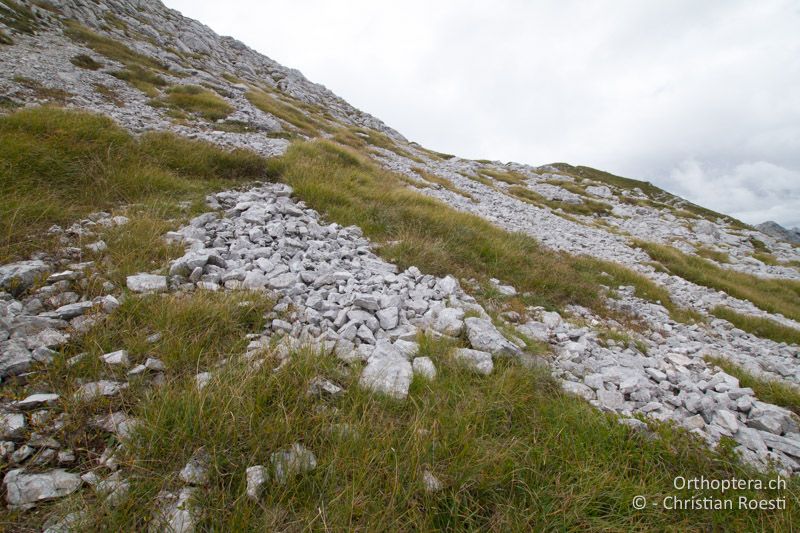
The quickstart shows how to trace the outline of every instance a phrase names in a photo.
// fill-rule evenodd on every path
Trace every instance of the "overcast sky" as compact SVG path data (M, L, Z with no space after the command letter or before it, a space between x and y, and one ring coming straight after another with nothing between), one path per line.
M800 226L800 0L538 1L513 0L459 1L406 0L402 2L301 0L165 0L166 4L302 73L426 147L467 157L540 164L560 161L591 166L629 177L648 180L693 201L756 224L770 218L788 226Z

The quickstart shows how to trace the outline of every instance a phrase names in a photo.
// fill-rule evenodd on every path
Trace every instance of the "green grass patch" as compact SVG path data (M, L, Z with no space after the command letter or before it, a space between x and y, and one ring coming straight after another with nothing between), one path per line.
M523 175L513 171L499 171L485 168L481 168L478 172L483 175L511 185L521 185L526 182L527 178Z
M753 247L756 252L765 253L770 253L771 251L767 245L762 241L753 237L749 237L749 241Z
M92 86L97 93L101 95L107 100L117 106L120 107L124 106L124 102L117 92L112 88L108 86L101 83L93 83Z
M213 91L197 85L179 85L171 87L166 91L166 95L159 99L151 102L152 105L174 108L196 114L209 121L215 121L223 119L233 112L234 108Z
M253 105L262 111L290 124L307 136L314 137L319 135L320 131L324 129L323 125L318 121L308 115L290 103L286 102L274 95L260 90L252 90L247 92L246 97Z
M3 261L23 257L47 242L46 231L53 223L65 225L93 211L104 210L123 203L145 202L149 199L177 199L192 193L208 192L240 181L264 178L267 174L266 162L254 154L242 151L229 152L206 143L183 139L173 135L152 133L135 138L106 118L97 115L48 107L41 107L18 111L0 118L0 212L0 257Z
M62 89L44 86L40 81L22 76L14 76L13 81L29 90L35 98L42 100L47 100L54 103L64 103L73 95Z
M727 373L739 379L741 387L748 387L752 389L759 400L785 407L800 416L800 388L783 382L757 377L735 363L720 357L707 356L703 358L709 363L717 366Z
M767 265L774 266L779 266L783 265L772 253L759 251L752 254L752 257L758 260Z
M738 328L748 332L759 337L766 338L779 342L783 342L790 344L800 345L800 330L789 327L767 318L751 316L738 313L727 307L721 306L715 306L710 313L717 317L728 321Z
M133 50L116 40L100 35L73 21L66 21L67 29L66 34L75 41L87 46L99 54L112 60L117 61L128 67L134 66L138 66L164 72L168 72L167 67L157 60Z
M484 176L478 172L472 174L464 172L460 172L463 176L467 178L482 184L489 187L495 188L495 184L493 180Z
M513 186L507 189L508 193L524 201L540 207L545 206L553 210L560 209L565 212L575 215L592 216L608 216L612 214L612 205L587 198L581 198L581 203L573 203L555 200L549 200L540 194L523 186Z
M795 320L800 320L800 282L795 281L770 278L762 278L731 270L723 269L700 257L685 254L672 247L644 241L636 240L635 244L664 266L670 272L694 283L725 292L732 296L748 300L763 310L773 313L780 313Z
M702 246L698 246L695 252L698 256L715 261L718 263L730 263L730 258L728 254L722 251L716 250L708 247Z
M85 54L78 54L70 59L70 61L73 65L89 70L97 70L103 66L102 63L98 62L90 56Z
M580 400L563 394L545 373L501 362L491 376L478 376L451 362L446 345L427 342L421 351L434 359L440 374L434 382L414 380L408 401L401 403L367 393L357 386L358 371L338 366L336 359L301 351L277 374L267 365L258 371L232 364L200 392L189 379L172 381L151 394L132 411L145 423L128 446L123 463L131 466L129 498L116 508L100 505L89 496L72 498L72 505L88 508L86 530L147 530L156 494L163 488L174 490L182 486L176 475L197 447L204 446L211 458L210 483L196 497L200 530L237 531L304 529L383 531L448 531L590 530L785 529L798 519L794 507L785 512L669 511L658 505L639 511L630 506L634 495L643 494L655 499L677 492L672 487L674 477L761 477L735 466L729 455L712 453L684 432L658 427L660 440L646 439ZM271 486L258 503L244 497L246 467L269 463L269 455L299 441L316 454L318 465L314 471ZM323 375L345 386L347 393L336 401L324 401L305 394L311 379ZM444 485L440 492L426 493L422 480L423 471L430 470ZM749 491L746 495L767 498L768 493ZM787 495L796 494L796 482L791 482Z
M167 81L161 76L154 71L138 65L133 65L122 70L111 72L110 74L118 79L125 81L151 98L159 95L159 88L167 85Z
M434 174L425 170L425 169L413 166L412 171L418 175L424 180L430 183L437 184L443 188L460 195L471 200L475 200L473 196L455 186L451 180Z
M369 152L368 147L380 148L391 151L400 156L421 164L425 162L415 155L399 146L396 142L386 135L371 129L358 127L348 127L335 130L333 140L340 144L346 145L363 153Z

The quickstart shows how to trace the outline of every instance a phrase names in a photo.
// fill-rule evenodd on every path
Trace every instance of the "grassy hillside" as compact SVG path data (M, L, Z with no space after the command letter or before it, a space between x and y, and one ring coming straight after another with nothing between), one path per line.
M598 181L622 189L630 190L638 188L650 198L655 201L684 211L694 216L711 220L722 219L739 228L749 228L749 226L734 218L697 205L669 193L647 181L642 181L618 176L607 172L584 166L573 166L566 163L555 163L551 165L568 175L580 180L584 179Z
M183 139L173 135L154 133L135 138L103 116L51 108L38 108L20 111L0 118L0 261L6 262L42 248L46 230L53 224L68 225L91 212L108 209L121 204L145 203L150 200L177 199L230 185L236 181L263 178L266 174L266 163L254 154L242 151L228 152L208 144Z
M685 432L666 425L653 425L655 437L629 428L563 391L548 374L510 361L498 361L495 373L482 378L453 362L452 350L464 341L443 342L421 337L421 355L432 357L440 373L432 383L415 377L408 400L402 403L363 392L356 384L359 371L330 356L301 351L276 373L277 360L266 351L267 363L258 368L235 359L247 347L247 334L261 331L272 302L253 292L138 297L132 294L101 326L74 338L49 367L3 391L18 398L26 389L59 392L70 420L64 432L78 455L78 468L93 468L101 451L116 440L86 423L94 416L120 410L143 421L118 459L132 488L116 507L102 502L89 488L31 513L7 513L0 522L10 529L39 528L48 518L85 508L85 530L146 531L160 490L180 488L178 473L197 447L204 446L211 457L211 480L194 498L202 531L310 530L413 531L438 529L496 531L553 530L669 531L704 530L789 530L798 521L796 481L784 492L746 491L735 494L763 498L784 496L791 500L788 511L670 511L654 505L638 511L631 503L637 494L659 503L667 495L698 496L672 487L675 476L721 479L736 477L767 479L738 465L726 443L714 452ZM495 276L530 293L525 301L555 307L577 302L604 311L601 284L634 283L644 297L665 299L664 292L621 266L547 251L531 238L504 231L403 187L398 176L382 171L354 151L327 141L294 143L284 158L267 162L249 153L231 153L164 134L133 139L103 117L42 107L0 118L2 166L3 210L15 206L16 224L5 227L7 255L35 249L44 244L33 230L124 202L137 202L130 224L144 223L146 231L111 229L101 235L110 247L97 257L99 267L113 270L163 266L170 255L155 251L160 232L178 224L174 204L214 189L269 175L292 184L298 197L342 224L358 223L369 237L382 244L383 256L434 274L452 273L481 280ZM135 381L121 397L85 403L71 400L80 380L123 378L122 371L100 363L97 356L112 349L129 349L133 365L155 356L165 362L164 383L156 388ZM316 454L319 466L312 472L273 486L257 503L244 497L246 467L267 462L270 453L300 441ZM326 376L346 388L341 398L325 400L306 394L311 378ZM235 358L204 389L197 389L193 375L226 358ZM440 491L427 491L422 480L426 470L442 481ZM82 352L90 355L70 366L66 360Z

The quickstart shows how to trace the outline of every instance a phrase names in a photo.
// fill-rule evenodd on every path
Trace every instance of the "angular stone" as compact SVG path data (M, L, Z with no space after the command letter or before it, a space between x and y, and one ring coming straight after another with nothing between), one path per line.
M289 449L273 453L270 458L276 481L281 484L286 482L290 476L294 476L309 472L315 469L317 465L317 461L315 455L303 445L299 443L293 443Z
M425 488L426 492L431 493L439 492L443 489L443 485L441 481L432 473L426 469L423 473L423 484Z
M268 285L272 288L277 290L282 289L286 289L292 286L300 280L297 274L292 272L288 272L283 274L273 277L268 280Z
M26 426L25 415L18 413L0 413L0 440L16 439L21 437L25 430Z
M353 305L360 308L364 309L368 311L378 311L380 308L379 302L377 298L373 296L369 295L361 294L356 297L353 301Z
M796 459L800 459L800 442L789 438L769 433L762 433L761 435L764 441L769 448L782 452Z
M6 487L6 498L10 507L21 508L29 508L40 502L62 497L70 494L79 488L82 482L81 478L76 474L70 473L62 469L57 469L42 473L28 474L22 469L16 469L8 472L3 479Z
M589 387L582 383L575 382L571 381L562 381L561 386L565 392L579 396L587 400L591 400L595 399L595 392Z
M179 475L180 479L186 483L192 485L206 485L209 480L209 468L211 457L203 446L195 451L190 459L181 471Z
M747 420L747 425L752 428L773 434L780 435L783 431L784 425L783 418L779 415L767 413Z
M195 375L195 380L197 388L201 390L206 387L211 380L213 376L210 372L202 372Z
M61 306L54 311L39 315L49 318L64 320L70 320L82 315L91 309L94 304L88 300L84 302L78 302Z
M464 326L464 311L457 308L445 308L440 311L436 317L432 326L434 330L444 335L455 337L459 336L463 332Z
M696 414L696 415L683 419L683 424L686 428L690 430L697 429L703 429L706 425L704 418L700 414Z
M377 358L373 356L363 371L359 382L361 386L375 392L383 393L396 399L406 399L413 374L412 366L405 358L397 356L390 356Z
M429 357L418 357L413 359L412 366L413 372L415 375L419 375L429 380L434 380L436 376L436 369L434 364Z
M453 350L454 359L478 373L485 375L491 374L493 370L493 365L492 356L490 353L478 350L463 348Z
M75 393L75 398L84 401L90 401L101 396L108 397L117 395L123 390L128 388L128 384L120 382L105 380L99 380L101 381L87 383L81 386Z
M270 477L268 469L260 465L257 465L246 468L246 478L247 486L246 491L247 497L254 501L260 500L266 485L270 481Z
M759 453L764 454L768 451L764 439L759 431L748 427L740 426L734 437L736 441L750 449Z
M246 274L244 279L242 282L242 286L247 289L252 290L257 290L262 289L267 285L268 279L265 275L260 272L256 271L251 271Z
M192 499L197 489L194 487L184 487L177 495L169 492L163 492L158 495L157 499L158 503L155 520L159 527L159 530L171 533L190 533L194 531L197 520L196 515L192 507Z
M733 434L737 432L739 428L739 424L735 414L726 409L718 409L712 421L717 424L729 433Z
M129 366L130 362L129 363L128 353L125 349L112 352L108 353L101 356L101 359L107 364L114 366Z
M492 323L487 320L471 317L465 320L468 338L472 347L477 350L488 352L495 356L517 356L521 353L520 349L510 342L496 329Z
M621 409L624 404L624 399L623 394L617 391L599 390L597 392L597 397L598 401L602 407L613 410Z
M34 360L31 353L21 341L13 339L0 344L0 378L7 376L19 375L29 370Z
M388 307L377 312L376 316L379 321L381 329L390 330L396 328L399 322L399 309L396 307Z
M58 401L60 397L58 394L50 393L40 393L31 395L20 401L14 402L14 406L18 409L24 411L36 409L43 407L47 407L55 405Z
M311 380L306 394L312 396L333 398L337 398L344 394L344 389L335 383L327 379L319 377L316 377Z
M121 478L120 472L116 472L108 478L97 483L95 487L95 492L105 500L110 506L115 507L122 503L127 496L130 486L129 482Z
M30 260L17 262L0 266L0 289L5 290L16 296L20 294L32 286L36 279L42 276L50 270L49 266L41 260Z
M128 276L126 280L127 288L136 293L166 292L168 288L167 283L167 278L164 276L143 273L135 275Z

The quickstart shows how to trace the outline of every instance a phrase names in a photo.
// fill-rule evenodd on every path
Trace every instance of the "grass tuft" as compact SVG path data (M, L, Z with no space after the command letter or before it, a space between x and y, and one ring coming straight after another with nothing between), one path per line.
M748 387L752 389L759 400L785 407L800 416L800 388L784 382L757 377L735 363L724 358L707 356L703 358L709 363L717 366L725 372L739 379L740 387Z
M110 74L118 79L126 82L146 95L153 98L159 94L158 88L166 86L167 82L164 78L152 70L146 68L138 65L132 65L125 69L112 72Z
M103 66L103 65L95 60L91 57L85 54L79 54L71 58L70 62L74 65L84 69L93 70L97 70Z
M592 216L608 216L612 214L612 206L606 203L586 198L582 198L580 203L576 204L568 202L553 200L549 200L538 193L522 186L513 186L507 189L508 193L526 202L539 206L546 206L553 210L560 209L565 212L575 215Z
M166 95L161 99L152 101L151 104L179 109L196 114L210 121L215 121L223 119L233 112L234 108L218 95L212 91L203 87L195 85L180 85L171 87L166 91Z
M34 97L38 99L63 104L72 96L72 94L64 90L58 88L48 87L36 80L22 76L14 76L13 81L32 92Z
M451 180L434 174L418 167L415 167L411 170L418 175L424 180L430 183L438 185L445 189L460 195L471 200L475 200L473 196L455 186Z
M760 308L771 313L780 313L795 320L800 320L800 282L789 280L763 278L722 268L700 257L689 255L669 246L638 240L634 243L646 252L672 274L680 276L689 281L711 288L723 291L734 297L748 300Z
M790 344L800 345L800 330L789 327L767 318L748 315L738 313L727 307L723 306L715 306L710 313L717 317L728 321L736 327L759 337L770 339L780 343L783 342Z
M229 152L205 143L183 139L167 133L150 133L136 139L107 118L97 115L48 107L21 110L0 118L0 205L0 257L2 261L24 256L46 240L46 230L53 224L68 224L91 212L107 209L121 203L143 202L150 198L179 198L193 192L198 193L222 187L226 180L250 180L267 177L267 166L264 160L252 153L243 151Z
M696 254L701 257L715 261L718 263L730 263L730 258L728 254L722 251L720 251L704 246L699 246L696 250Z
M526 177L516 172L510 171L500 171L483 168L479 170L480 174L487 176L511 185L524 185L527 180Z
M278 96L258 90L251 90L246 93L246 98L258 109L292 125L305 135L312 137L317 136L324 127L321 123L291 104L282 100Z
M33 35L40 25L30 7L20 3L10 0L0 0L0 21L6 26L18 32L26 34ZM13 44L11 43L2 43L5 44Z

